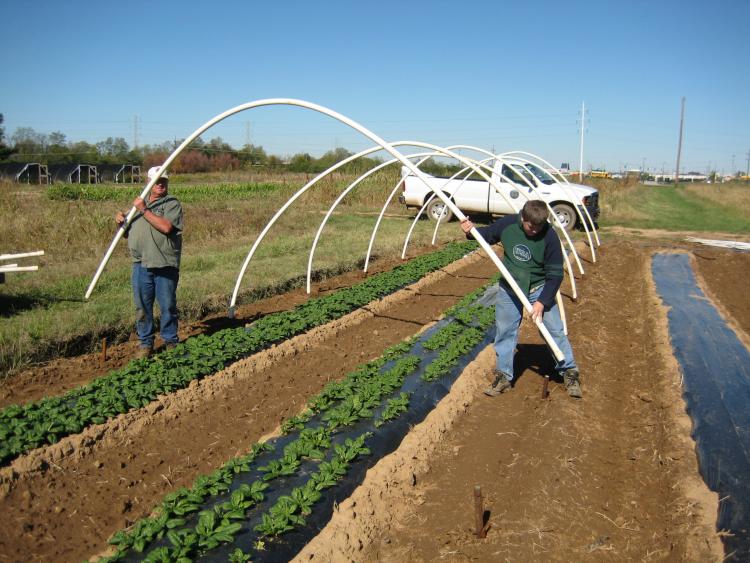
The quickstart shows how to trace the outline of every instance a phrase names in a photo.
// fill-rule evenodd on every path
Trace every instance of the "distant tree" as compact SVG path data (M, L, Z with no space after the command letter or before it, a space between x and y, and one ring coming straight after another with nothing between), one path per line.
M171 168L174 172L184 173L207 172L211 170L211 164L210 159L207 155L200 151L191 149L184 152L177 158L174 164Z
M237 157L241 162L244 167L257 166L266 166L268 163L268 156L262 146L256 146L249 144L242 147L236 154Z
M46 154L46 164L60 164L72 162L76 158L70 153L70 149L65 135L60 131L49 133ZM91 163L96 165L96 162Z
M96 144L97 149L103 162L110 164L124 164L133 162L130 158L130 147L123 137L119 137L115 138L109 137L107 139Z
M16 129L11 138L14 148L14 152L21 158L34 158L39 159L45 155L48 140L46 135L36 132L33 128L27 127L21 127Z
M347 158L353 154L347 150L340 147L327 152L315 162L314 169L315 172L321 172L329 168L335 164Z
M298 153L291 157L288 166L288 170L294 172L309 172L313 171L315 160L309 153Z
M212 155L210 158L211 171L225 171L240 169L241 164L240 160L232 154L223 152Z
M99 152L96 146L85 141L80 141L75 143L69 144L70 151L73 162L81 164L96 164L100 161L99 156Z
M217 137L210 140L206 146L206 150L214 154L218 153L222 153L234 154L236 151L232 146L227 143L225 143L221 137Z
M267 167L271 169L278 169L283 168L284 164L283 160L279 157L275 155L269 155L267 161Z
M0 161L6 159L13 153L13 149L5 144L5 130L3 125L4 119L3 114L0 114Z

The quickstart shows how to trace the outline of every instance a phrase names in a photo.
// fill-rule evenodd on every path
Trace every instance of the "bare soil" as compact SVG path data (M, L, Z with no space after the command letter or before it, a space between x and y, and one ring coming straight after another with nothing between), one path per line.
M519 378L512 392L490 399L481 394L495 359L491 348L485 350L460 378L450 395L405 439L398 451L379 462L350 499L340 505L329 526L300 554L299 559L376 561L429 560L584 560L601 558L704 561L721 559L721 547L713 528L718 501L700 479L679 386L679 372L669 346L665 315L650 278L650 255L658 249L676 250L662 240L631 240L611 237L599 249L597 265L586 261L587 275L578 278L579 300L565 301L572 342L583 376L585 399L573 402L555 380L548 401L540 400L542 375L551 372L552 360L535 331L524 322L517 359ZM104 552L109 535L149 513L167 492L185 486L276 430L280 421L293 414L329 380L341 378L358 364L379 355L385 347L423 329L466 293L485 283L495 269L487 259L477 254L433 274L397 294L245 360L147 407L30 453L0 472L0 561L78 561ZM750 332L750 296L744 295L738 282L750 274L750 256L731 251L678 244L694 253L703 285L729 314L737 331ZM7 402L29 400L77 386L130 357L127 344L101 368L96 355L57 361L15 380ZM490 532L485 540L473 537L473 486L481 484ZM296 291L243 311L244 319L291 307L305 296ZM325 282L331 289L353 283L353 274ZM210 319L190 331L210 330L222 321Z

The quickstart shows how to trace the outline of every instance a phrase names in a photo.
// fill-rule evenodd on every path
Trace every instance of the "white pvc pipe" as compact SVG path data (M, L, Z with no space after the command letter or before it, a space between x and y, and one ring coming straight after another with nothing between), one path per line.
M311 278L313 257L322 232L335 208L351 190L367 178L376 172L398 161L397 159L392 159L382 163L367 171L353 181L337 198L328 210L317 231L309 254L306 278L306 290L309 295L311 292ZM435 153L419 153L417 154L411 154L406 157L410 159L425 157L425 160ZM369 248L364 269L366 273L369 259ZM402 142L393 142L391 146L399 146L403 144ZM379 146L372 149L376 151L382 150ZM394 189L397 189L401 181L399 181ZM389 196L388 202L391 200Z
M407 247L414 229L418 223L420 216L437 195L434 192L430 197L426 199L424 204L417 213L411 224L404 241L401 255L401 259L405 259ZM459 175L469 170L466 177L464 177L458 188L456 190L453 195L463 186L466 179L473 171L467 166L457 172L443 183L443 185L447 185L450 181L455 179ZM441 220L438 220L436 227L440 224ZM441 211L441 218L445 210L445 206L442 213ZM432 243L434 246L434 235Z
M0 266L0 273L13 272L36 271L38 270L38 266L24 266L20 267L7 265L9 266Z
M22 253L8 254L4 254L0 255L0 261L12 259L17 259L44 255L44 250L36 251Z
M436 240L439 227L442 221L442 219L446 214L446 208L444 207L439 218L436 223L431 242L432 247L436 244ZM461 181L461 182L451 196L455 196L461 189L464 185L469 176L471 175L472 171L469 171L465 177ZM477 164L484 164L490 159L486 159L481 161L476 161ZM462 169L467 171L467 168ZM429 199L432 200L433 196Z
M559 170L546 160L536 154L524 151L510 151L502 154L504 155L521 155L528 156L534 159L556 173L558 177L562 180L563 188L571 199L575 200L576 198L575 194L569 189L570 182ZM601 245L594 222L588 211L587 207L583 204L583 211L588 219L593 230L597 245L597 247ZM588 234L589 230L584 220L584 225ZM592 245L589 235L589 244Z
M421 215L434 198L436 194L432 194L425 202L416 215L408 232L403 246L401 258L404 259L406 255L406 251L413 231ZM577 291L575 279L570 261L564 247L563 243L561 238L561 246L563 250L562 254L571 282L572 291L574 300L577 299ZM497 192L501 195L511 208L518 214L519 209L500 191L495 188ZM492 168L484 164L485 161L473 161L478 166L486 169L492 171ZM576 258L578 258L576 251L568 237L564 237L569 241L571 250ZM498 175L502 177L515 186L520 187L504 175L500 173ZM481 152L485 152L481 149L462 145L461 148L468 148ZM547 207L551 213L552 221L557 219L547 203ZM581 273L583 273L583 269L579 259L577 260ZM449 179L450 180L467 169L465 168ZM523 194L526 199L531 199L519 189L518 192ZM557 222L560 229L564 231L558 220ZM496 158L493 154L488 160ZM528 180L524 178L524 180L528 185ZM529 186L533 191L533 186ZM436 226L436 231L440 223ZM434 246L434 238L433 243Z
M390 193L383 206L379 214L371 235L365 260L364 271L367 272L370 258L376 235L381 222L387 208L399 187L404 180L402 177ZM417 164L418 168L422 163L432 156L439 156L439 153L432 152Z
M313 110L338 120L363 134L401 162L429 187L427 177L405 157L384 140L354 121L325 107L305 101L285 98L275 98L250 102L230 109L208 121L184 141L167 159L163 164L161 170L165 172L174 159L195 139L211 126L236 113L257 107L272 105L291 105ZM532 306L518 285L478 231L473 227L471 234L497 267L527 311L532 312ZM117 233L93 279L86 294L88 298L112 253L116 244L123 235L124 229L120 228ZM564 361L564 356L541 321L537 321L537 327L547 343L557 361ZM438 189L439 196L457 217L462 221L466 216L456 207L442 191ZM230 307L234 306L241 281L251 257L249 254L243 265L232 296ZM146 197L157 178L156 176L143 190L142 197ZM446 156L462 160L460 156L445 150ZM124 225L130 221L135 213L135 207L129 213ZM482 171L477 172L486 177Z
M568 335L566 316L562 299L559 289L556 293L555 298L560 314L563 327L563 331L565 335Z
M532 190L539 200L543 201L550 213L552 218L551 222L558 227L569 246L582 276L584 273L583 267L577 252L567 232L562 225L549 204L537 190L535 185L521 174L520 176L526 185ZM458 148L467 149L476 151L498 160L503 164L510 164L501 156L496 155L484 149L478 147L467 145L455 145L449 149ZM511 201L493 184L493 187L516 212L518 211ZM513 185L518 185L502 174L497 173ZM531 199L525 192L518 190L527 200Z

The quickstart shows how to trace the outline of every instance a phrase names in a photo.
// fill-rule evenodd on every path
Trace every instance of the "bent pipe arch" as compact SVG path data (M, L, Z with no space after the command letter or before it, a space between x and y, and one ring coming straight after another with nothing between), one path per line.
M570 190L570 182L559 170L550 163L538 155L525 151L508 151L502 155L521 155L530 157L554 172L562 181L563 188L570 197L575 196ZM596 240L597 246L601 245L598 235L598 231L585 205L583 206L584 212L590 223ZM586 225L585 220L583 225ZM589 232L587 227L586 231Z
M401 258L405 259L407 249L412 233L422 214L433 200L436 197L434 193L428 198L427 198L413 220L404 240L404 244L402 249ZM453 197L458 193L465 183L467 179L473 171L470 167L466 166L448 178L443 182L443 186L445 186L451 181L456 179L461 173L468 172L461 180L458 186L450 195ZM433 234L432 245L435 245L435 236L437 232L437 227L442 223L440 218L436 223L436 227ZM441 214L441 219L445 212L445 206ZM479 164L476 160L472 162Z
M544 202L552 217L551 223L559 228L563 235L563 239L566 241L570 248L581 274L585 274L578 254L568 234L551 208L549 204L538 192L535 186L526 178L521 175L524 182L534 193L540 200ZM456 145L448 148L450 149L457 148L472 150L478 152L496 160L500 160L501 164L509 164L501 157L479 147L467 145ZM517 212L516 206L509 200L498 186L493 183L492 185L496 192L500 194L506 202ZM518 185L500 172L498 175L504 178L513 185ZM518 190L527 200L531 199L523 190Z
M283 99L283 100L274 99L255 102L236 107L234 113L260 105L283 104L305 107L334 118L358 131L381 147L404 165L427 186L430 186L426 176L410 161L387 142L359 124L348 118L331 110L318 105L298 100ZM470 233L493 262L504 277L508 278L508 283L526 310L531 313L532 307L528 299L520 289L518 285L475 227ZM552 338L547 328L541 321L537 320L536 325L556 359L560 361L564 361L564 356ZM260 235L242 266L230 303L230 314L232 313L240 284L253 253L261 239ZM443 191L438 188L436 193L459 219L463 220L465 216L449 199ZM465 163L464 157L437 147L419 143L412 143L416 146L424 146L429 149L437 150L442 154ZM491 180L480 170L475 168L478 174L486 179ZM283 211L279 211L272 221L273 223ZM347 162L359 157L355 155L347 160ZM271 228L269 223L264 232Z
M434 198L434 194L427 199L416 215L407 234L402 251L401 259L405 259L406 250L413 231L421 215ZM567 252L562 252L563 258L569 277L571 285L572 297L575 301L577 298L577 289L575 279L570 261ZM492 168L483 164L488 160L494 160L494 155L487 159L480 161L473 161L480 166L492 171ZM516 212L520 211L516 207L502 192L498 192L512 208ZM449 181L467 170L468 166L455 174L447 180ZM466 180L466 176L454 193L458 192L463 183ZM505 176L501 174L499 175L515 185L515 183ZM576 252L571 243L571 249L574 254ZM435 231L435 235L440 222L438 221ZM564 251L564 246L561 239L561 245ZM524 196L530 199L525 193Z
M317 104L290 98L270 98L242 104L228 110L208 121L187 138L162 164L162 171L166 171L175 158L194 140L213 125L234 114L258 107L273 105L288 105L306 108L331 117L356 130L377 144L394 157L398 159L428 186L427 179L423 173L387 142L359 124L343 115ZM532 307L528 300L484 239L476 229L472 229L472 235L503 275L509 278L509 284L527 311L532 312ZM88 298L108 261L117 243L122 237L125 229L121 228L116 234L92 281L86 294ZM558 361L564 361L564 356L541 321L536 322L538 329ZM462 212L438 189L441 198L460 220L465 218ZM232 298L232 308L236 299L236 294L249 261L249 256L242 267ZM144 189L141 195L145 198L158 178L154 178ZM127 215L124 227L132 220L136 210L132 208ZM459 157L453 153L447 156Z
M565 188L563 189L573 203L576 215L580 218L587 236L593 264L596 262L596 256L594 248L586 222L576 202L576 198L571 196ZM511 163L520 167L524 170L532 177L532 181L537 184L535 190L541 188L540 181L533 172L529 169L529 165L537 166L534 164L522 159L514 157L509 157ZM551 213L556 216L554 210L548 202L547 206ZM569 243L572 247L572 242L568 234L567 239Z
M546 168L547 172L552 171L553 176L555 175L560 178L562 186L570 198L575 199L575 195L570 188L570 182L559 170L550 163L538 155L525 151L509 151L502 154L515 158L520 158L512 155L521 155L528 158L524 158L528 162L532 162L532 160ZM596 240L597 246L601 245L595 225L585 205L583 205L583 211L591 226ZM589 233L588 224L581 218L588 234ZM580 210L577 210L580 216Z
M345 196L364 180L373 174L399 161L395 158L380 164L367 171L353 181L335 200L324 217L317 231L309 254L306 278L306 293L311 294L311 281L313 257L320 237L323 230L334 210L343 200ZM417 167L434 153L418 153L414 154L405 155L407 159L422 158L424 159L417 164ZM366 272L369 259L369 247L365 263L364 271ZM400 141L391 143L394 146L400 146L405 142ZM400 184L400 180L394 188L394 193ZM374 148L375 151L382 150L380 146ZM392 195L388 199L389 204Z
M580 271L583 275L584 271L576 250L571 241L568 234L561 225L559 221L547 202L545 202L552 218L551 222L553 226L557 226L563 233L561 241L561 245L564 251L565 247L562 241L566 240L576 261ZM434 193L425 203L416 215L405 241L401 259L405 258L406 250L411 234L419 218L434 197ZM577 299L577 289L575 284L575 280L568 256L567 252L563 252L563 257L570 276L573 299ZM519 208L512 202L494 182L490 182L493 188L515 212L519 212ZM498 160L496 156L480 148L464 145L459 145L458 148L466 148L490 155L490 159ZM531 199L517 184L501 173L497 174L505 179L510 183L518 187L518 192L524 196L527 200ZM478 166L486 169L492 171L491 167L487 166L481 162L474 161ZM532 191L535 187L529 183L527 178L523 178L525 182ZM504 160L499 160L504 164ZM539 196L542 201L544 200Z
M596 255L594 246L591 237L586 218L583 215L576 201L577 199L574 194L570 193L566 185L558 183L574 204L575 212L580 219L586 233L592 258L592 262L596 264ZM541 188L539 185L541 181L529 168L529 166L537 167L538 165L531 162L527 159L522 159L518 157L506 157L508 158L517 165L520 166L530 174L534 182ZM585 205L581 206L585 209Z

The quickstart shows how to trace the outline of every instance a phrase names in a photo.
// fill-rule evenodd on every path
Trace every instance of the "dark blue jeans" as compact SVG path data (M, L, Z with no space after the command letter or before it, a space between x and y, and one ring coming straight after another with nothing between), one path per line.
M177 333L178 325L176 298L176 290L179 278L179 269L174 267L154 268L145 268L139 263L133 263L131 280L136 308L136 329L141 347L152 348L154 343L154 324L153 311L154 299L158 302L160 310L160 334L165 343L178 343L178 337Z

